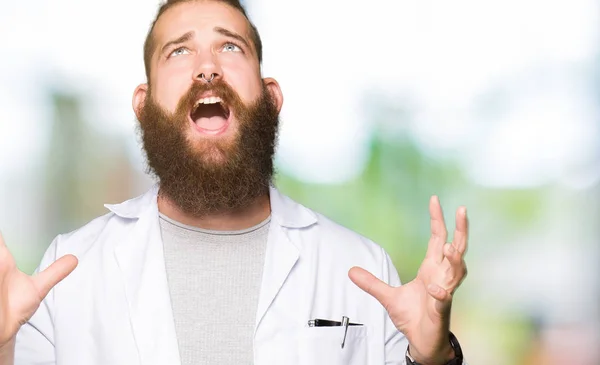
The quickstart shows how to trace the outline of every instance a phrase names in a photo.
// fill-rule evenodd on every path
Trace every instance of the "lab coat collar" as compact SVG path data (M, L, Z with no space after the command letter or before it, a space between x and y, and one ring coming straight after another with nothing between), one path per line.
M112 212L121 218L134 219L140 218L144 211L151 205L157 205L157 196L159 188L159 184L155 184L145 193L139 196L118 204L105 204L104 206Z
M270 186L270 198L272 214L272 221L274 221L283 227L290 228L305 228L317 222L317 217L315 213L284 195L276 187ZM106 204L105 207L122 218L133 219L139 218L148 207L150 205L157 205L157 196L160 185L156 184L143 195L142 195L119 204Z

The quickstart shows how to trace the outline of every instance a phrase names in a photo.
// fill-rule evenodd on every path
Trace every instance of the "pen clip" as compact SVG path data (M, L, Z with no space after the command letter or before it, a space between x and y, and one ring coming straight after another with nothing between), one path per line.
M349 324L349 318L343 315L341 325L342 326L344 327L344 334L343 339L341 344L341 348L343 349L345 345L346 338Z

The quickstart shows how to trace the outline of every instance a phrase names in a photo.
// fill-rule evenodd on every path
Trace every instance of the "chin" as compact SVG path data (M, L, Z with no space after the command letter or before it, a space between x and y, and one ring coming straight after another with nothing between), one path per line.
M235 142L233 136L221 136L218 138L199 138L197 134L192 131L188 136L188 142L190 143L190 147L193 151L195 156L207 164L221 165L227 162L229 152L234 148Z

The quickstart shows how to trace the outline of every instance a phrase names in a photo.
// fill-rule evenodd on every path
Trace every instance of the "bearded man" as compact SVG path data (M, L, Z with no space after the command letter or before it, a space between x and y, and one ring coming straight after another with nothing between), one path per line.
M261 76L262 46L259 33L237 0L171 0L161 6L145 42L144 53L147 81L134 90L133 103L150 171L158 183L146 194L118 205L106 205L110 212L73 232L58 236L51 244L33 278L19 271L0 238L0 364L34 365L130 364L254 364L258 365L301 364L421 364L426 365L463 364L463 354L457 339L450 331L450 311L453 294L466 275L467 218L465 208L458 208L453 242L447 243L447 233L439 201L433 196L430 205L432 235L426 256L415 279L402 285L387 253L379 246L282 195L272 184L274 155L283 96L277 80Z

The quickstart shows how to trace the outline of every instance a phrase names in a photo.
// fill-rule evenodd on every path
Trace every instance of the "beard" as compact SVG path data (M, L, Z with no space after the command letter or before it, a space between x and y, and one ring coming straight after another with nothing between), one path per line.
M252 104L246 105L229 85L221 80L216 80L212 83L195 83L181 99L174 114L167 112L153 99L150 88L139 117L139 129L148 165L148 172L159 180L160 193L186 214L197 218L209 215L235 211L251 205L258 197L268 194L274 172L273 158L276 146L279 122L277 105L264 85L260 97ZM235 128L234 132L227 129L224 136L198 138L190 125L190 116L200 95L211 90L214 95L222 98L222 104L235 119L227 128Z

